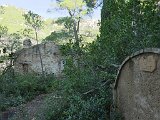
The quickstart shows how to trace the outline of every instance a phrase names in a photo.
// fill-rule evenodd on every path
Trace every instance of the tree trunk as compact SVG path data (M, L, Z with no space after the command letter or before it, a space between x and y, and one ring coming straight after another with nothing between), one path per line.
M74 35L75 39L76 53L77 66L80 70L80 63L79 59L80 55L80 42L78 34L79 24L75 24L77 23L75 21L74 24ZM79 23L79 21L77 22Z
M35 37L38 45L38 35L36 29L35 30Z
M76 47L80 48L79 47L79 41L78 32L76 26L76 22L74 22L74 35ZM78 26L77 25L77 27L78 27Z
M42 77L46 76L45 75L43 65L42 57L41 53L40 48L38 45L38 35L36 29L35 31L35 35L37 43L38 50L40 59L41 69L42 73Z

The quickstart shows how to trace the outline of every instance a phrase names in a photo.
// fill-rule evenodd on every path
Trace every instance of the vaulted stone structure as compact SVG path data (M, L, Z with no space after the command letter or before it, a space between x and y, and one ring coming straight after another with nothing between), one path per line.
M29 40L25 40L27 41L24 41L24 48L20 50L15 53L14 68L15 72L23 74L29 73L42 74L42 64L43 66L43 70L45 73L46 74L54 74L57 76L59 76L60 75L62 70L63 70L63 62L59 48L60 47L52 42L48 42L32 46L30 46L31 44Z
M125 60L122 64L118 72L117 78L115 82L113 99L118 111L120 111L125 120L160 120L160 49L154 48L149 48L137 52L133 54L127 58Z

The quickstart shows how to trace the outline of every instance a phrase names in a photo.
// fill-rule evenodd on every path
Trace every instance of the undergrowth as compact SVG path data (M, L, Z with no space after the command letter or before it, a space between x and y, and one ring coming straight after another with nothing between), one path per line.
M51 88L51 84L54 80L55 79L54 76L49 76L45 78L44 78L40 76L36 76L32 74L20 75L13 75L10 73L5 73L5 74L0 76L0 111L4 111L8 108L10 107L14 107L22 104L27 102L31 100L36 96L40 94L44 94L50 92Z

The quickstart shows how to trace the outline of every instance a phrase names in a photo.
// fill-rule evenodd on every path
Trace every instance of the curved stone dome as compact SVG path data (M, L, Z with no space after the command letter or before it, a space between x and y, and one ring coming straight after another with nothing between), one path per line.
M148 48L139 51L126 58L120 67L117 76L115 83L113 95L114 102L117 107L117 108L122 114L125 120L160 120L160 49L158 48Z

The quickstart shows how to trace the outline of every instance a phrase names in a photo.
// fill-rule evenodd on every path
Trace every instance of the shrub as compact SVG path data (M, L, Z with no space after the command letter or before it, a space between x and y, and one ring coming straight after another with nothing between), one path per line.
M52 82L55 80L54 76L49 76L45 78L44 78L40 76L36 76L31 74L21 75L10 75L10 73L6 73L6 74L0 76L0 99L0 110L3 111L7 109L8 107L17 106L21 104L31 100L36 96L40 94L48 93L50 91Z
M112 103L112 95L110 85L113 81L114 75L112 75L105 73L101 71L98 71L94 72L93 70L93 66L87 65L82 65L78 68L71 58L70 58L66 60L66 65L64 70L64 74L65 76L63 80L55 80L52 85L52 87L56 89L52 95L46 99L46 103L37 113L37 115L36 120L41 120L41 118L45 119L46 120L97 120L105 120L110 117L109 116L110 112L110 107ZM84 60L83 61L84 62L88 62ZM78 61L81 63L82 61Z

